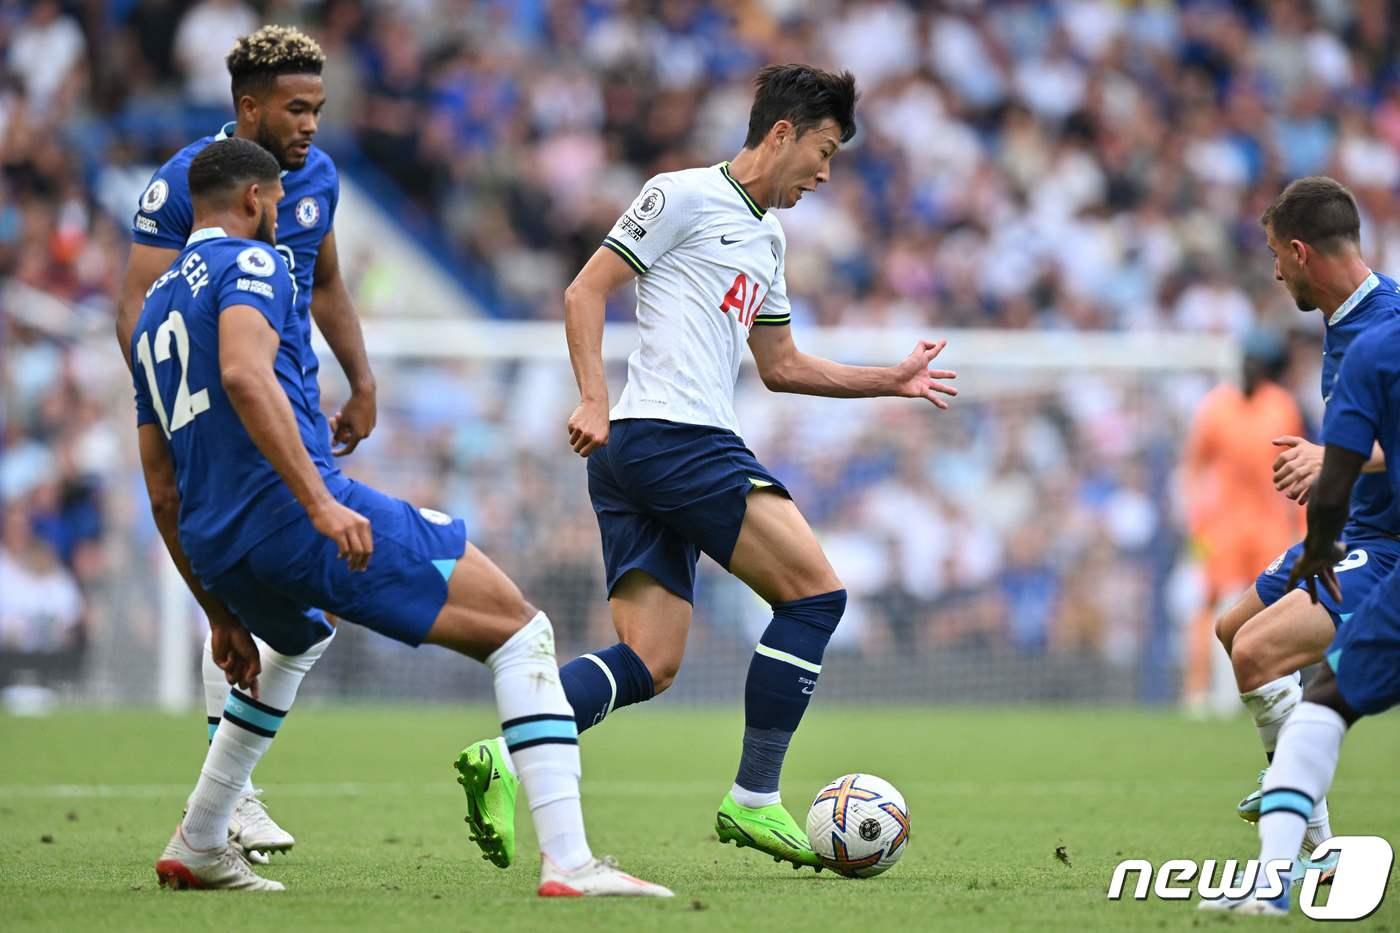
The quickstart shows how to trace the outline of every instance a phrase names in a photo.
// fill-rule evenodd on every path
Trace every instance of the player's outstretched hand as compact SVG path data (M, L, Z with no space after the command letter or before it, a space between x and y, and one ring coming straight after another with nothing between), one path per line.
M337 543L339 559L347 560L351 571L362 571L366 569L373 551L373 542L371 524L367 518L332 498L328 498L307 511L316 531Z
M568 431L570 445L574 452L585 458L598 448L607 444L610 431L609 413L606 403L584 401L579 404L568 420Z
M1334 542L1331 546L1324 548L1322 553L1316 553L1314 548L1306 547L1293 566L1285 592L1290 591L1301 581L1305 579L1313 604L1320 601L1317 586L1319 579L1327 592L1339 604L1343 598L1334 565L1346 557L1346 546L1341 542Z
M227 682L246 691L255 699L259 699L258 677L261 671L259 652L250 634L236 617L226 609L219 608L210 613L211 653L216 666L224 672Z
M948 370L932 370L928 367L946 345L946 340L931 341L921 340L910 355L893 369L894 385L890 394L898 397L925 398L941 410L948 410L948 404L941 396L955 397L958 393L955 388L939 380L956 379L956 372Z
M332 453L336 456L345 456L353 452L361 441L371 434L377 422L376 400L374 391L365 392L353 392L343 407L329 420L334 446Z
M1273 465L1273 480L1276 489L1302 506L1307 503L1312 486L1321 470L1324 448L1297 436L1286 435L1272 439L1272 444L1282 449Z

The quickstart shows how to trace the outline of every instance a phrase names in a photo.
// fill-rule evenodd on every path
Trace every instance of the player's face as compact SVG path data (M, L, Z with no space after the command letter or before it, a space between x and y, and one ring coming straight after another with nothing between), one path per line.
M317 75L280 75L274 87L257 102L257 135L255 140L274 155L284 170L294 170L302 167L307 159L311 143L317 131L319 118L326 99L321 77Z
M257 200L259 214L258 223L254 238L273 246L276 244L277 210L283 195L283 186L280 179L270 183L264 183L258 187Z
M835 120L828 119L798 136L786 137L780 145L777 169L779 188L772 206L776 208L786 208L794 206L804 194L816 190L817 186L830 180L830 162L840 146L840 129Z
M1312 296L1305 269L1299 254L1301 244L1297 240L1284 243L1279 241L1271 228L1266 228L1267 245L1274 256L1274 270L1276 280L1282 282L1290 294L1299 310L1310 311L1317 309L1317 304Z

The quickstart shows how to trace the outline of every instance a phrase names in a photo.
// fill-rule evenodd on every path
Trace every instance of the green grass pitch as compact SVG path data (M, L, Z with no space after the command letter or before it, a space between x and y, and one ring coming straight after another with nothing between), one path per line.
M1190 902L1109 903L1104 896L1113 866L1122 858L1252 857L1257 836L1232 814L1237 799L1250 789L1261 757L1248 721L1190 723L1173 714L1111 709L1058 710L827 706L816 704L798 736L785 775L786 798L801 820L810 797L824 782L847 771L866 770L892 780L908 797L914 830L909 854L887 876L862 882L790 870L755 853L717 845L712 816L733 775L741 726L737 709L642 708L621 713L584 737L584 802L594 851L617 855L626 868L676 889L670 902L560 902L535 899L536 852L523 811L520 861L504 873L479 859L466 839L461 798L449 764L461 746L493 731L492 712L484 708L309 706L294 711L257 775L274 815L299 838L295 851L262 870L290 887L286 895L175 893L158 890L151 865L176 822L203 755L204 717L106 710L0 722L0 929L89 931L436 930L476 933L524 930L672 931L945 930L1208 930L1313 926L1297 913L1286 923L1198 914ZM1348 740L1331 804L1337 831L1381 835L1400 846L1400 715L1362 723ZM1362 927L1400 933L1400 886L1393 870L1390 898Z

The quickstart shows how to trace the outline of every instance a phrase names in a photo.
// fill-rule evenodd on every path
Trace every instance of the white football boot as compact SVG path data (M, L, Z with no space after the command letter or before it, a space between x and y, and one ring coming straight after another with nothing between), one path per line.
M177 890L192 889L264 891L285 891L284 886L279 882L263 878L255 873L237 844L230 842L221 847L208 850L196 850L187 843L180 827L176 831L155 864L155 869L160 885Z
M266 854L272 852L286 852L295 845L295 838L279 826L269 815L258 790L241 796L231 818L229 832L231 840L236 842L249 854L250 860L255 860L262 864L267 864Z
M1241 898L1232 900L1222 897L1216 899L1200 901L1198 907L1200 911L1225 912L1243 916L1289 917L1286 898L1272 900L1257 898L1253 892Z
M673 897L673 892L664 887L638 879L623 872L612 857L596 858L574 871L563 871L546 856L542 856L542 869L538 895L544 897L611 896Z

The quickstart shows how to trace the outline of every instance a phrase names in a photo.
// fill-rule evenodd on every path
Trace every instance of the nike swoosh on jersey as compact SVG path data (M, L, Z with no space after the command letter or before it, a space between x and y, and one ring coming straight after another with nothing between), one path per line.
M722 234L720 238L720 243L723 245L733 245L741 241L743 238L728 239Z

